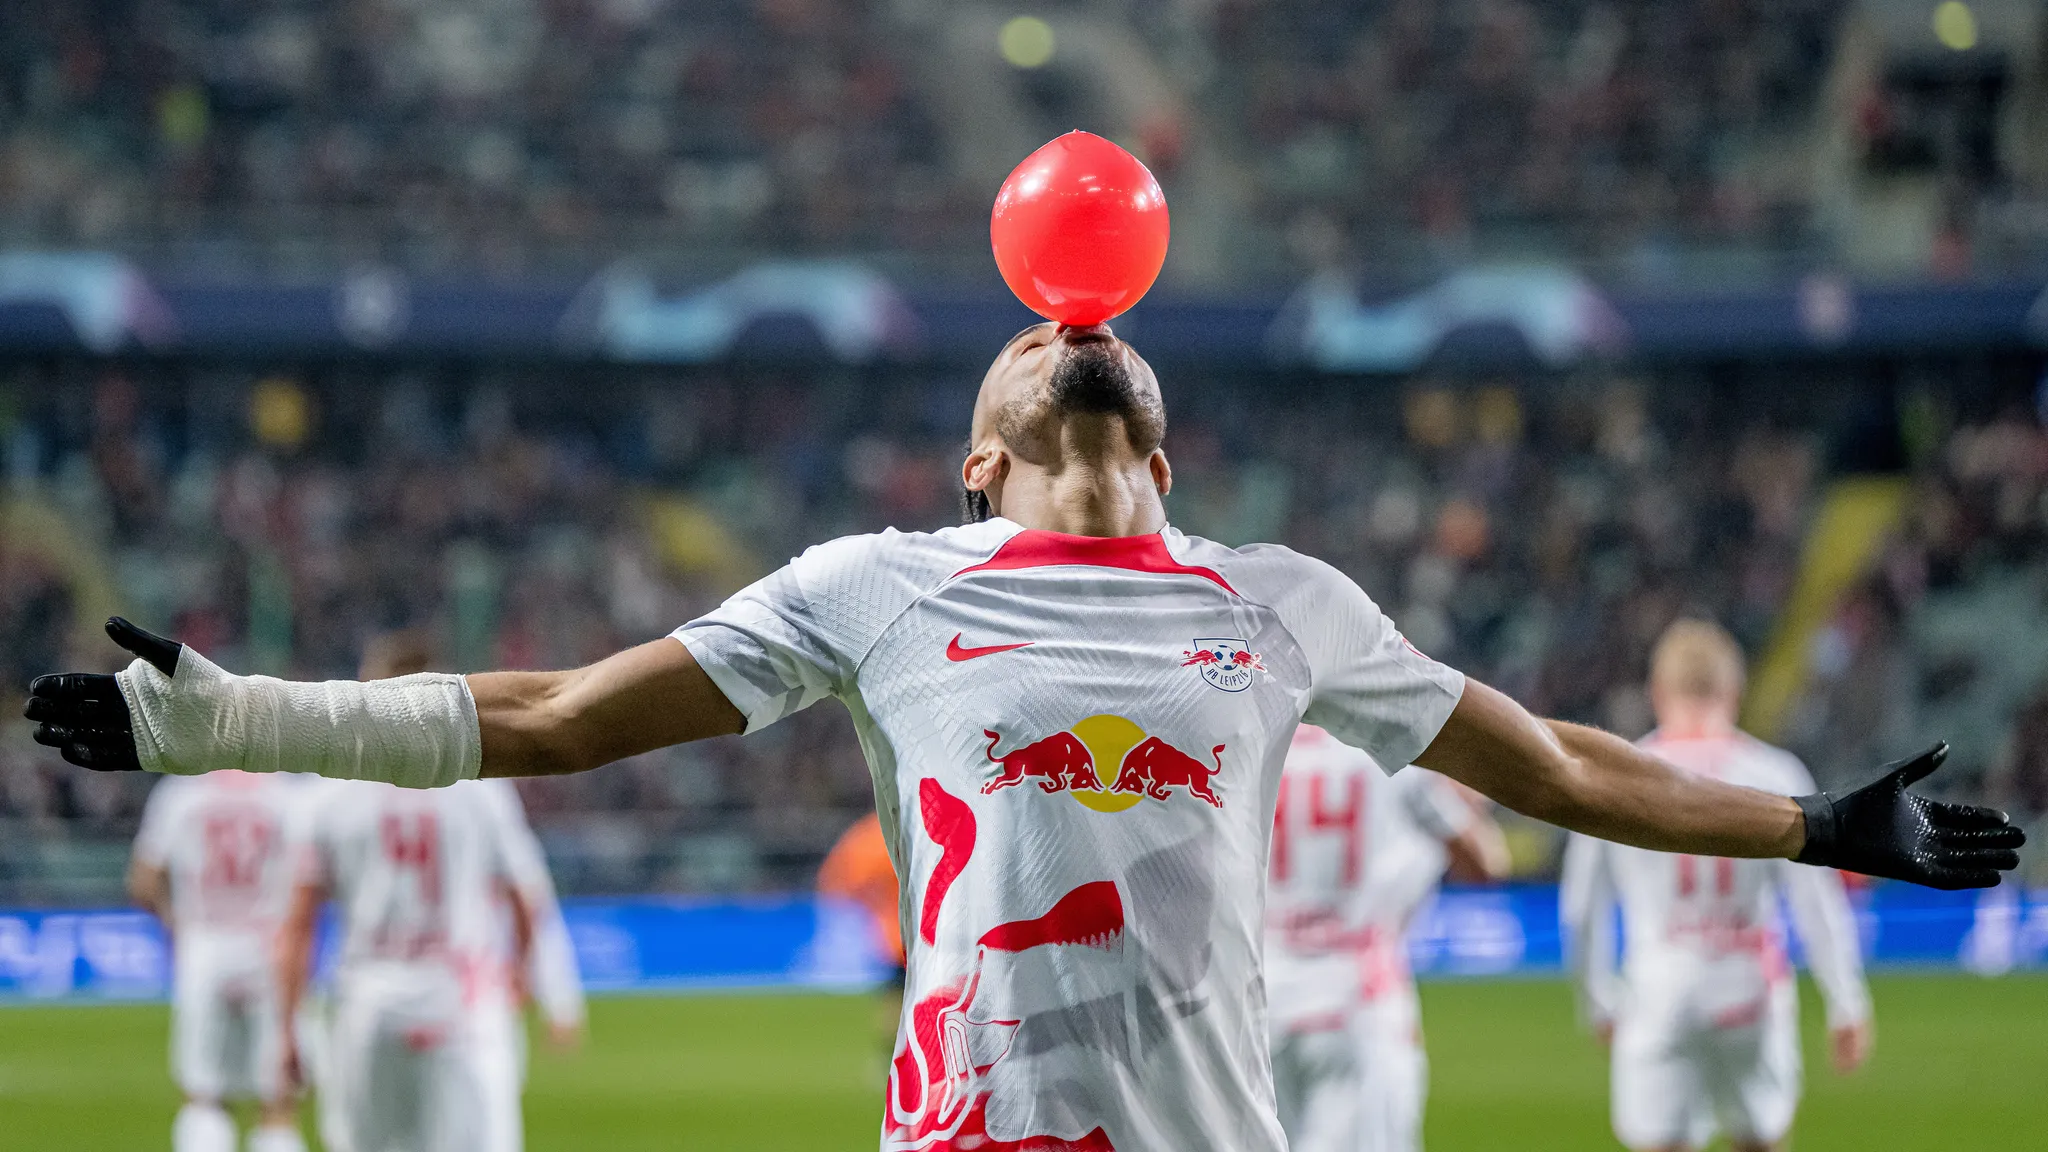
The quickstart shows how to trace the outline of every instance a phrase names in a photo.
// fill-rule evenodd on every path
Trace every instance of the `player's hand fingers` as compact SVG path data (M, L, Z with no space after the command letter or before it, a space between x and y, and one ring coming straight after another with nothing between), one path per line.
M1961 831L1937 830L1934 835L1934 842L1945 850L1999 849L2017 849L2025 845L2026 837L2022 828L2007 826Z
M123 731L131 726L130 716L124 700L83 697L70 699L44 696L30 697L22 712L29 721L54 722L71 726Z
M2004 871L2018 867L2018 853L2010 848L1973 848L1969 849L1942 852L1937 859L1942 866L1975 869L1989 868Z
M139 770L140 766L134 755L132 747L124 748L112 745L81 742L68 743L59 749L61 757L74 765L97 771L128 771Z
M56 673L36 677L29 685L30 696L58 700L88 698L93 699L120 699L121 695L113 675L93 673Z
M43 724L33 731L31 737L37 744L57 749L65 760L78 766L102 770L135 770L140 768L130 733L77 729L61 725Z
M1926 810L1931 821L1941 828L1955 830L1970 830L1991 829L2009 826L2010 820L2006 813L1998 809L1980 806L1930 802Z
M141 766L131 742L125 740L117 743L101 743L89 745L91 763L89 767L96 771L141 771Z
M1983 889L1997 886L2001 879L2002 874L1998 869L1989 867L1950 867L1943 865L1935 865L1926 869L1916 881L1927 886L1945 890Z
M31 738L47 747L59 747L65 743L78 742L93 744L125 745L132 746L133 734L127 728L111 729L68 722L63 719L42 722L31 733Z
M174 676L183 645L178 642L151 633L134 625L123 617L109 618L105 626L106 633L116 644L149 663L166 676Z
M1948 744L1940 742L1918 755L1900 764L1890 772L1889 776L1903 789L1925 778L1943 763L1948 753Z
M31 740L45 747L60 748L71 743L95 743L97 734L91 731L60 723L45 723L40 725L31 732Z

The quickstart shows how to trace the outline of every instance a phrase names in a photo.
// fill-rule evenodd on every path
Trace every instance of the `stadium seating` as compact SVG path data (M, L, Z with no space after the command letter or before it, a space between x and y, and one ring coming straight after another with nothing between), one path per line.
M663 633L802 546L853 530L936 527L955 519L957 442L970 393L952 377L827 374L807 383L720 371L657 376L575 369L322 368L308 375L171 364L117 370L81 364L15 369L0 385L18 404L4 452L9 480L0 621L8 697L33 673L68 662L110 663L111 647L75 648L78 624L117 609L172 630L234 667L304 676L350 675L362 640L388 627L431 627L450 666L568 666ZM1711 612L1759 651L1798 568L1812 511L1831 475L1905 466L1913 491L1903 525L1837 612L1822 621L1780 737L1807 757L1824 784L1842 783L1936 731L1957 742L1952 788L1981 793L1987 771L2041 763L2041 750L1998 743L1996 722L2040 693L2042 669L2009 605L2032 603L2048 552L2048 438L1998 371L1953 374L1950 412L1870 413L1871 390L1855 376L1756 365L1748 369L1392 385L1345 378L1174 376L1174 518L1184 529L1230 541L1277 539L1336 562L1380 598L1417 644L1547 711L1639 734L1649 722L1640 684L1648 644L1675 613ZM659 753L581 777L525 782L526 797L570 891L779 888L803 882L837 830L868 802L869 780L841 709L824 705L762 735ZM32 895L49 875L113 877L119 854L90 870L90 846L129 832L145 781L66 771L11 719L0 721L0 890Z
M449 3L355 16L284 2L244 5L117 0L85 19L63 5L11 4L0 34L0 243L117 249L163 268L304 273L373 263L420 272L577 276L624 257L701 274L765 252L891 254L923 269L975 275L989 197L1005 169L1043 138L1078 123L1126 140L1158 169L1177 208L1170 280L1289 279L1307 270L1363 264L1389 280L1474 260L1569 256L1627 278L1757 277L1826 264L1944 276L2004 268L2047 251L2048 156L2040 121L2048 54L2024 22L1986 22L1982 46L1944 55L1916 6L1827 0L1699 5L1507 0L1465 5L1324 0L1188 1L1049 13L1070 47L1036 72L1003 67L988 12L943 4L773 0Z

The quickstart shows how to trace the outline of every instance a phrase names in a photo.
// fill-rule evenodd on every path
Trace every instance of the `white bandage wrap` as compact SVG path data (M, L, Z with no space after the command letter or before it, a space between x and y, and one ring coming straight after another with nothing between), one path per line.
M464 678L452 674L424 673L377 681L290 682L271 677L231 675L186 645L171 678L139 658L115 676L130 712L138 761L145 770L185 776L229 768L252 772L302 772L342 779L376 780L416 788L438 787L478 776L481 759L480 730L474 700Z

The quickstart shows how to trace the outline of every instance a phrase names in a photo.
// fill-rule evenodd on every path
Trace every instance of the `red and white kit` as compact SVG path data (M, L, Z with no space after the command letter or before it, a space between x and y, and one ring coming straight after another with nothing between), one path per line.
M1464 690L1461 675L1416 653L1360 589L1329 566L1276 546L1232 549L1171 530L1129 538L1088 538L1027 529L1000 519L930 534L886 533L842 539L817 547L676 633L755 730L831 695L847 703L875 778L878 809L903 885L900 905L909 955L905 1007L888 1087L881 1148L1056 1152L1184 1152L1192 1147L1277 1152L1286 1146L1272 1099L1261 966L1264 876L1281 769L1295 725L1305 717L1388 764L1405 765L1433 739Z
M282 1012L275 976L273 943L289 904L293 876L288 837L305 782L293 777L220 772L194 777L163 777L150 792L133 852L138 862L168 871L174 951L172 1054L173 1074L189 1097L211 1100L226 1098L274 1099L283 1087Z
M1474 811L1445 778L1412 766L1390 777L1371 757L1336 740L1317 727L1302 726L1287 758L1276 816L1268 896L1266 962L1275 1078L1281 1115L1293 1152L1396 1152L1418 1148L1427 1077L1419 1010L1404 939L1413 916L1434 891L1449 863L1445 843L1471 826Z
M1617 1138L1633 1147L1704 1146L1718 1129L1734 1138L1775 1143L1788 1132L1802 1084L1796 994L1778 911L1783 896L1824 996L1831 1027L1861 1021L1870 1013L1855 922L1839 874L1782 860L1739 860L1658 853L1575 836L1566 853L1561 908L1585 1013L1593 1023L1613 1023L1612 1114ZM1727 782L1793 796L1816 790L1804 766L1792 755L1740 733L1679 739L1652 733L1640 745L1674 765ZM1612 908L1619 902L1625 946L1617 975Z
M304 832L306 879L327 885L341 912L341 939L331 1026L321 1064L324 1123L344 1149L415 1148L430 1152L515 1152L522 1144L518 1097L524 1068L513 979L504 942L507 893L516 890L541 910L554 905L544 861L510 784L490 779L425 791L358 781L321 781L309 801Z

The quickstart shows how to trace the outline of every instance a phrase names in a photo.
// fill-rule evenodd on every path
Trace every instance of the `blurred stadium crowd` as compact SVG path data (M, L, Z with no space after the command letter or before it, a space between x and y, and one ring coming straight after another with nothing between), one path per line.
M2048 25L2033 5L1986 0L1930 30L1926 5L1895 0L1739 0L1677 5L1635 0L1153 0L1048 8L1022 55L1000 26L1017 13L932 0L417 0L101 1L83 6L0 1L0 245L115 247L165 266L292 272L374 261L424 272L577 273L625 256L656 262L764 252L905 253L925 267L957 268L980 251L989 196L1006 169L1036 142L1073 124L1108 125L1158 171L1176 208L1177 277L1282 277L1338 264L1408 274L1471 258L1572 257L1631 275L1773 273L1820 264L1940 276L1995 271L2048 250Z
M235 668L303 677L350 675L366 639L396 627L428 629L448 668L568 666L664 633L809 542L877 527L932 528L957 520L957 454L972 387L954 378L914 374L608 373L602 388L568 368L411 370L332 366L294 377L178 363L119 367L55 361L0 378L7 492L0 528L0 655L0 890L23 896L117 872L147 781L65 770L15 719L24 680L54 666L111 666L94 624L115 609L180 636ZM1738 366L1366 386L1345 378L1276 377L1255 383L1169 370L1177 524L1226 541L1279 540L1331 560L1382 600L1418 645L1550 712L1640 734L1650 722L1640 685L1649 644L1676 614L1710 613L1766 654L1838 480L1867 473L1901 494L1872 573L1798 641L1779 731L1830 787L1941 733L1957 746L1949 787L2040 813L2048 803L2048 530L2048 431L2019 365L1980 363L1896 369L1895 389L1871 389L1856 368ZM574 778L521 782L566 890L741 890L802 884L838 831L869 803L868 777L842 709L823 706L763 734L671 750Z

